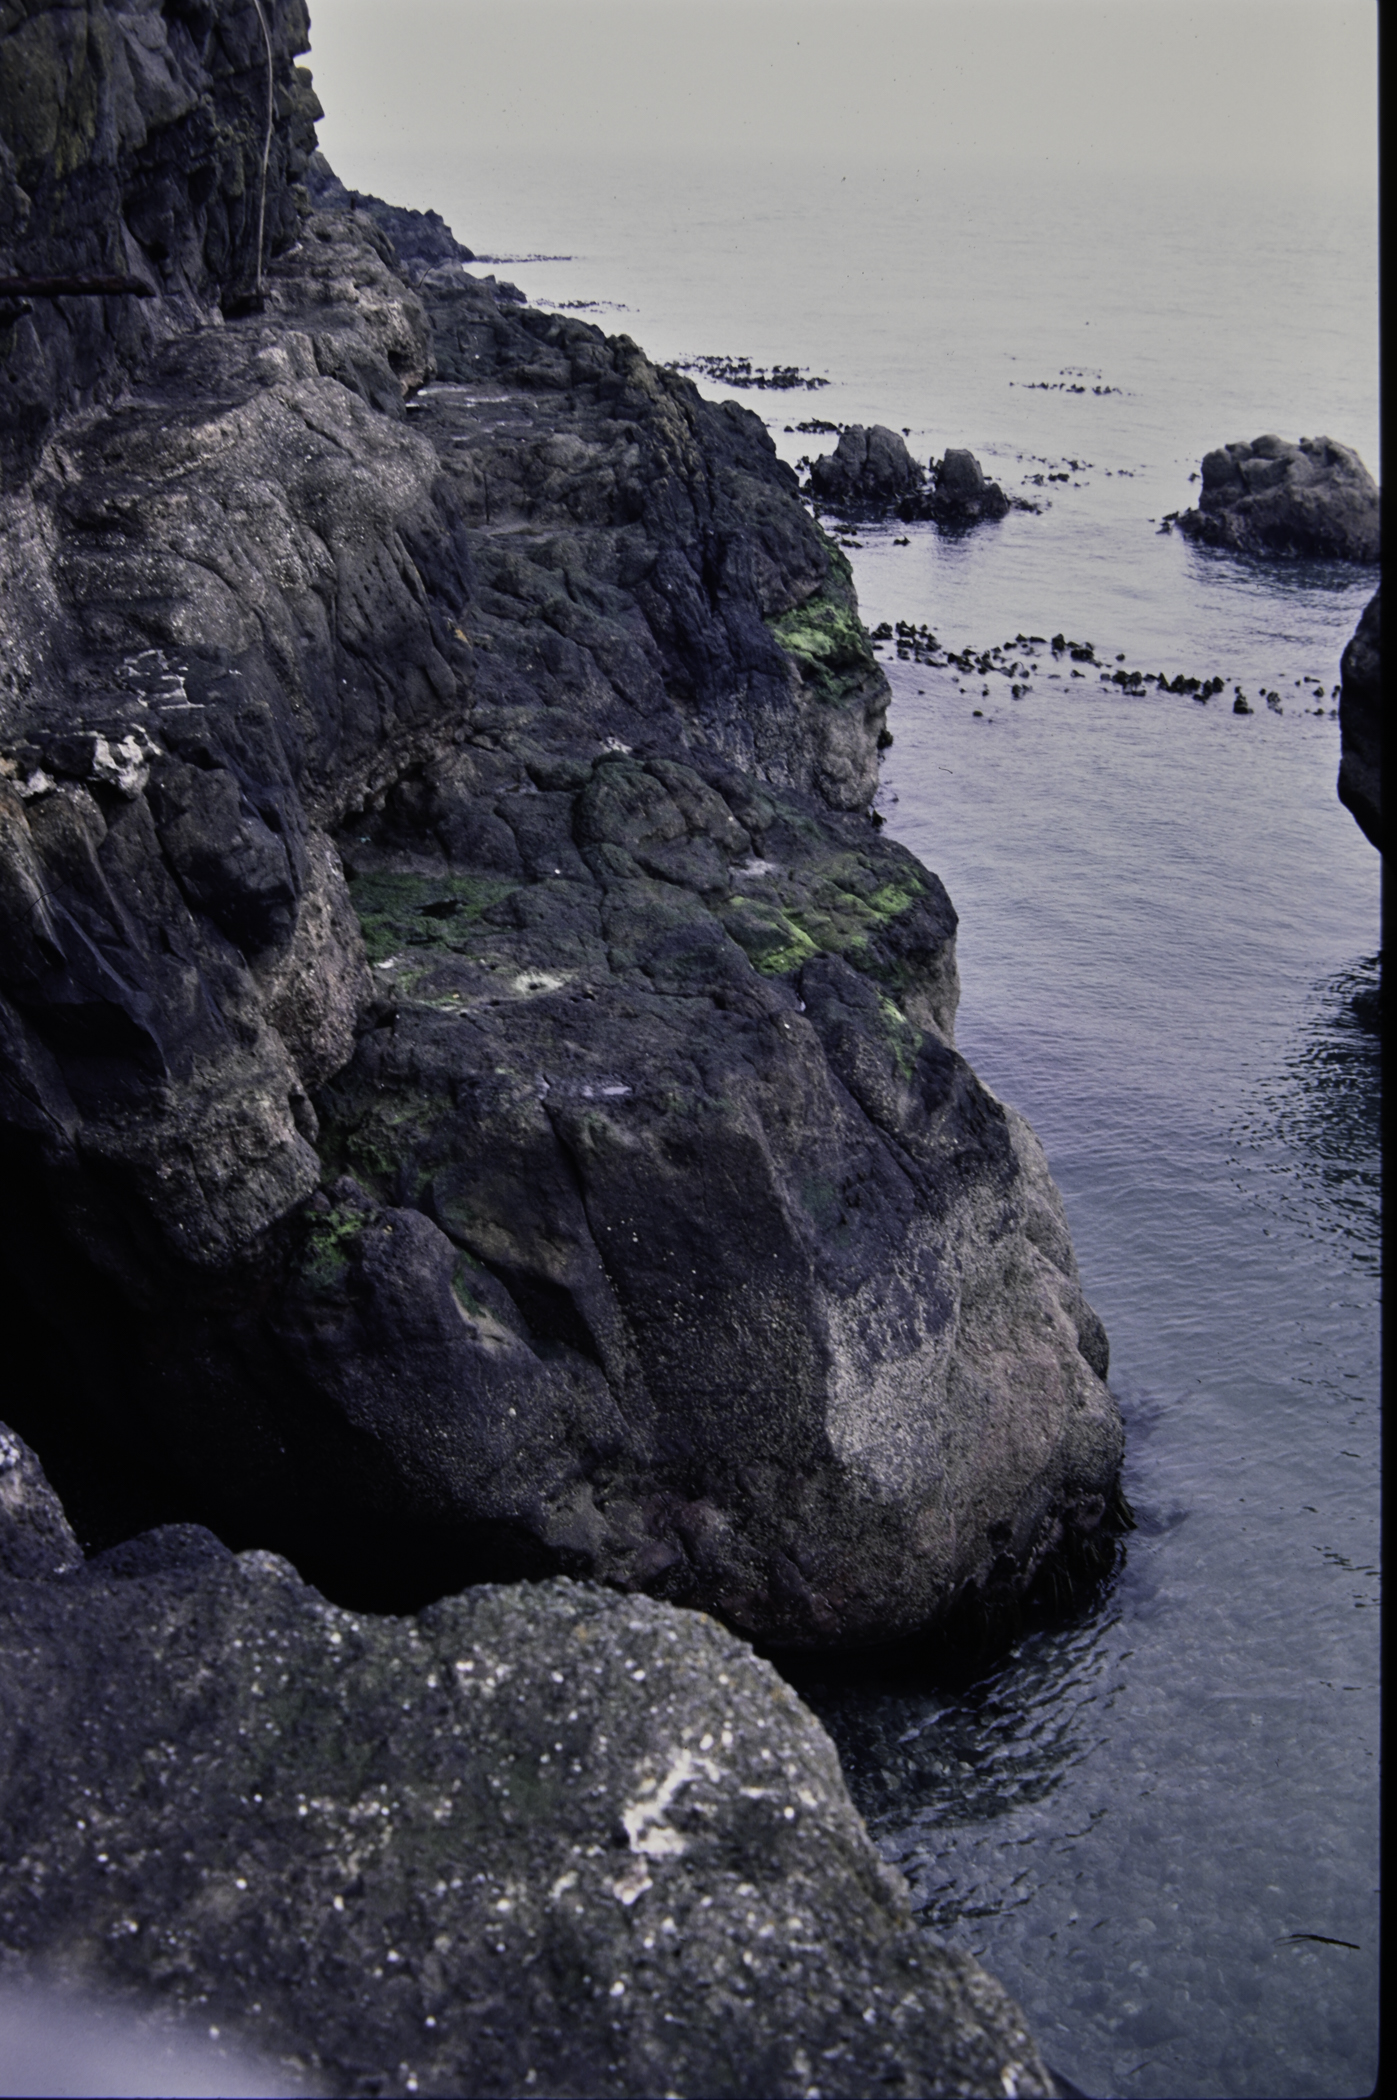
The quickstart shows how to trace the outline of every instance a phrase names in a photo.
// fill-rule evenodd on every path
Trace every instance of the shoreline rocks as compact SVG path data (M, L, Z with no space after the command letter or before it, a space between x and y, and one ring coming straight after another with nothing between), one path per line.
M1342 655L1339 706L1341 754L1337 788L1339 800L1350 811L1366 837L1381 853L1384 849L1381 779L1383 728L1383 696L1381 666L1380 593L1375 591Z
M0 1789L0 1985L95 1993L110 2015L163 2015L165 2036L204 2035L276 2067L285 2089L357 2094L579 2095L1051 2095L1057 2090L1017 2009L977 1963L916 1928L903 1879L880 1861L848 1796L829 1737L769 1665L706 1617L563 1580L475 1590L402 1620L339 1611L269 1552L233 1553L191 1525L148 1535L75 1569L0 1574ZM27 1452L0 1475L0 1569L26 1560L34 1534L22 1526L13 1552L3 1482L16 1471L50 1520L57 1504Z
M518 305L450 260L410 283L369 212L304 208L297 238L266 263L261 306L221 316L214 282L195 326L172 307L120 403L64 423L0 516L7 613L0 705L0 1142L9 1172L3 1299L46 1352L46 1385L12 1402L89 1547L166 1522L202 1522L233 1545L278 1549L345 1604L410 1608L476 1580L572 1574L702 1607L772 1644L844 1646L934 1628L965 1596L1024 1588L1051 1557L1109 1533L1123 1439L1100 1324L1083 1297L1060 1200L1035 1139L954 1052L955 913L939 881L869 820L888 696L841 554L809 516L759 417L653 365L629 338ZM308 82L295 80L272 179L292 188Z
M912 457L901 435L883 426L852 425L843 430L833 453L816 458L810 467L810 492L817 501L848 519L874 519L895 515L905 522L932 521L951 531L1004 518L1013 506L997 483L988 481L974 455L966 449L950 448L941 460L933 458L926 470ZM1021 501L1019 508L1037 508Z
M363 212L388 238L399 262L414 283L433 268L474 262L474 252L457 240L439 213L392 206L376 196L347 190L319 149L311 157L304 177L311 204L317 210Z
M1355 451L1328 438L1302 439L1296 445L1269 433L1250 442L1233 442L1204 456L1199 506L1177 515L1178 530L1207 544L1265 559L1312 557L1375 565L1381 557L1380 493Z
M818 501L845 515L883 516L920 491L926 474L910 453L903 438L888 427L852 425L841 433L833 453L815 458L810 469L811 490Z

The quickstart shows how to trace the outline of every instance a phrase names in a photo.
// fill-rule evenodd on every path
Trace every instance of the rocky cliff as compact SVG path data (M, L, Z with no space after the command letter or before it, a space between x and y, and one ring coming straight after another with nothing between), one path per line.
M760 422L580 321L525 309L448 263L411 284L369 212L313 209L302 185L314 108L294 9L271 11L272 129L260 202L267 65L256 6L7 8L5 272L122 263L155 297L36 299L0 338L8 414L0 690L0 1097L7 1317L41 1342L44 1374L9 1403L92 1547L158 1522L200 1520L233 1545L277 1548L345 1603L408 1608L475 1578L570 1573L708 1608L772 1642L841 1644L932 1627L960 1597L1012 1595L1052 1556L1103 1550L1122 1448L1101 1327L1083 1299L1059 1200L1033 1136L954 1051L955 915L940 883L869 817L887 689L859 621L847 566L804 509Z
M1348 808L1372 845L1383 851L1381 774L1383 731L1380 622L1380 592L1375 592L1342 655L1339 713L1341 752L1337 789L1340 801Z

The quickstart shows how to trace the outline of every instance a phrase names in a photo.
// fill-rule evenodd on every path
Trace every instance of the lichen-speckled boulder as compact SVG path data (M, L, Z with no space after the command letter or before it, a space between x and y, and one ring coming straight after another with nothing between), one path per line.
M1055 2089L1019 2013L977 1963L917 1931L902 1880L879 1860L846 1793L832 1744L773 1669L709 1619L569 1582L480 1589L400 1621L337 1610L269 1553L234 1555L189 1526L132 1541L71 1574L27 1581L0 1574L0 1981L37 1978L135 2007L157 2006L334 2094L573 2095L1050 2095Z
M1341 752L1337 794L1372 844L1383 851L1382 800L1383 694L1381 668L1380 592L1375 592L1342 655L1339 709Z
M1207 454L1202 462L1199 506L1178 515L1179 530L1205 543L1262 558L1310 557L1374 565L1381 558L1380 492L1355 451L1328 438L1302 438L1297 445L1269 433L1249 442L1234 442Z

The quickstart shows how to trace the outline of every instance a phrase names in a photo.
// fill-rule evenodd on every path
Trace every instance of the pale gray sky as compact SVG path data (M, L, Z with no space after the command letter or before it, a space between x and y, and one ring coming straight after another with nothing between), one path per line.
M312 0L312 67L326 112L321 144L349 181L372 187L374 163L408 164L425 141L458 140L463 159L509 152L631 149L648 154L801 155L833 150L841 159L1060 162L1104 171L1185 162L1280 181L1376 185L1376 5L1370 0L874 0Z

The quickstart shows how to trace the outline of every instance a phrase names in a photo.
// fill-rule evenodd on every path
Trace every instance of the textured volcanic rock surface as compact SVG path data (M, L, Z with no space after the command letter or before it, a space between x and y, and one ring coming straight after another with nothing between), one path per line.
M315 212L297 182L310 83L281 56L268 224L298 234L266 262L260 310L192 273L159 299L141 361L114 320L107 380L70 399L31 467L10 474L0 524L0 1113L7 1315L42 1341L45 1377L11 1402L90 1546L163 1521L202 1521L234 1545L276 1547L345 1603L410 1606L479 1578L570 1573L708 1607L773 1642L840 1645L932 1625L962 1595L1015 1593L1054 1553L1101 1549L1122 1451L1101 1326L1083 1299L1060 1202L1033 1136L954 1052L955 915L940 883L869 819L888 690L859 619L846 563L805 510L761 423L581 321L523 309L449 263L411 285L368 212ZM28 267L66 255L71 214L113 212L102 256L133 251L126 189L55 188L53 253L31 238ZM173 155L186 118L174 104L143 150ZM0 353L35 370L31 318ZM151 50L185 33L143 12ZM200 32L224 53L233 16Z
M1206 543L1263 558L1310 557L1374 564L1381 558L1379 490L1355 451L1328 438L1302 439L1296 444L1269 433L1249 443L1233 442L1206 455L1202 462L1200 504L1178 516L1179 530Z
M976 457L966 448L949 448L942 459L929 461L927 487L901 498L895 508L904 521L933 521L947 530L958 531L983 522L995 522L1007 515L1013 506L998 484L987 479Z
M1380 592L1374 592L1341 659L1339 715L1341 751L1337 793L1373 846L1383 851L1381 776L1383 724L1383 696L1381 666Z
M331 168L322 152L313 153L305 173L306 187L311 203L318 209L340 209L365 213L390 239L398 260L413 282L440 265L474 261L473 252L457 240L439 213L393 206L372 195L348 190ZM517 295L517 303L525 303L523 293Z
M901 499L919 494L926 476L900 435L886 427L853 425L841 432L834 452L815 459L811 467L811 488L818 500L847 515L885 516Z
M134 275L156 290L156 298L80 296L33 300L26 312L0 304L0 470L8 487L32 469L57 418L120 395L165 341L205 323L224 297L255 290L260 240L265 259L285 249L298 234L297 185L315 145L314 123L321 113L307 71L291 62L309 40L304 0L287 0L268 10L276 119L267 137L267 55L256 7L192 0L161 6L150 0L53 6L46 0L0 0L0 275ZM264 148L269 148L264 202L261 176Z
M0 1432L0 1983L79 1987L109 2010L156 2006L278 2068L282 2086L345 2094L598 2095L1049 2095L1056 2089L1014 2005L976 1963L914 1927L903 1880L880 1861L845 1790L832 1743L772 1668L707 1617L565 1580L478 1589L403 1620L337 1610L273 1554L235 1555L194 1525L153 1532L82 1565L70 1533L60 1565L16 1577L35 1540L22 1500L52 1525L57 1502L16 1437Z

